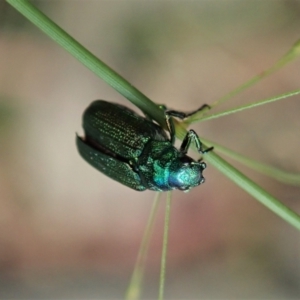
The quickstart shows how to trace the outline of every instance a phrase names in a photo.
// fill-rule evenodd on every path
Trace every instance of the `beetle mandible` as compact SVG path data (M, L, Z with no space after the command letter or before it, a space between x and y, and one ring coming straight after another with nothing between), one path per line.
M206 165L201 159L197 161L186 155L192 140L195 142L198 152L203 155L214 148L204 149L198 136L194 130L189 130L178 150L174 145L175 139L175 131L172 117L184 119L209 106L204 105L190 114L172 110L164 110L169 133L169 138L164 129L149 118L140 116L132 110L122 105L102 100L96 100L86 109L83 115L83 127L85 134L84 138L76 136L77 147L80 154L86 161L102 173L126 186L138 191L149 189L155 191L167 191L177 189L187 192L192 188L201 184L205 180L202 173Z

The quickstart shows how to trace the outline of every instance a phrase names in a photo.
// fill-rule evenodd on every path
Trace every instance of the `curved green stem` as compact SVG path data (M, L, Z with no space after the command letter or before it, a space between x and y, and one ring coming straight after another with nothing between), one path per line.
M222 173L231 180L261 203L290 224L297 229L300 230L300 215L295 212L289 208L262 188L231 165L219 156L213 151L206 153L205 156L205 161L211 164ZM186 134L186 130L180 126L176 126L176 134L181 140Z
M165 279L166 269L166 260L167 256L168 240L169 228L170 220L171 200L171 194L170 190L167 194L166 205L165 217L164 228L163 245L162 249L161 266L160 276L159 293L158 300L163 300L164 298Z
M165 117L163 111L152 101L127 81L79 43L27 0L5 0L10 4L57 43L60 45L78 60L113 88L139 108L154 120L163 126L165 126Z
M296 186L300 186L300 173L293 173L286 171L280 169L249 158L234 151L218 144L207 139L201 138L201 140L205 143L213 146L215 150L223 154L224 154L238 162L252 169L276 180L283 183Z
M217 100L211 104L211 108L219 105L223 103L232 98L243 91L259 82L261 80L272 74L280 69L290 62L297 58L300 54L300 40L297 40L291 48L276 62L269 68L265 70L259 74L255 76L248 81L238 87L224 96Z
M300 90L298 89L293 91L289 92L276 96L271 97L263 100L258 101L244 105L234 108L218 113L209 115L202 117L198 114L196 114L193 116L187 119L184 123L189 124L195 123L196 122L205 121L218 118L249 109L274 102L280 100L286 99L293 96L298 95L300 94Z
M133 273L131 279L130 283L126 292L125 299L128 300L134 300L139 299L141 294L144 271L145 264L151 236L152 234L154 222L156 217L159 204L159 200L162 193L157 192L155 197L149 217L143 237L137 258Z

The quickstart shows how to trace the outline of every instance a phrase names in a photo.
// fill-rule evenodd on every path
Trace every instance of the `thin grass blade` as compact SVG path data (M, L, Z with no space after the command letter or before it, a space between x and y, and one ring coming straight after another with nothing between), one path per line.
M219 152L226 155L231 158L240 163L262 174L272 178L280 182L287 184L296 186L300 186L300 173L291 173L269 165L265 164L249 158L225 147L210 141L206 139L202 138L201 140L205 143L214 146L214 149Z
M187 125L197 122L210 120L225 116L239 112L256 107L267 104L277 101L286 99L290 97L295 96L300 94L300 89L297 89L297 90L286 93L276 96L262 100L230 109L219 113L209 115L204 117L197 114L191 117L184 121Z

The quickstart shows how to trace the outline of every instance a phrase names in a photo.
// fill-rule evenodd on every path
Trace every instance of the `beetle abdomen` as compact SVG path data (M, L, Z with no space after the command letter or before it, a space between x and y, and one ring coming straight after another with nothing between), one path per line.
M101 172L114 180L116 180L121 183L138 191L144 191L146 188L141 182L140 176L135 172L129 164L119 160L118 159L100 151L92 147L84 141L79 137L77 135L76 139L77 147L81 156L91 165Z
M83 117L83 127L86 134L86 138L91 140L95 143L101 145L108 150L127 159L131 159L139 157L146 143L150 140L167 141L168 139L167 135L161 127L151 121L140 116L130 109L121 105L112 103L102 100L95 100L85 111Z

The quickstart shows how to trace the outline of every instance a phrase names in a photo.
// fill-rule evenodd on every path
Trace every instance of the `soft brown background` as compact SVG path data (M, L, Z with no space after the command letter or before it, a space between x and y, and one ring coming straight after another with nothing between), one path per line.
M94 99L105 99L132 106L124 99L36 28L2 1L0 5L0 212L0 298L43 299L47 298L92 299L122 298L130 277L153 198L154 192L136 192L114 182L87 165L78 155L75 145L75 132L81 133L81 115L86 106ZM300 36L300 1L222 1L52 1L34 2L51 18L98 56L153 100L179 110L192 110L205 103L210 103L268 67L287 51ZM187 194L175 191L173 195L166 287L166 299L296 299L300 297L300 241L298 232L242 191L211 167L205 170L206 183ZM294 172L300 172L299 153L300 105L298 96L280 102L194 126L199 134L255 159ZM298 60L217 110L219 110L266 98L300 88L300 61ZM147 268L144 298L157 298L164 206L162 202L151 244ZM238 165L240 169L290 207L299 212L299 188L281 184Z

